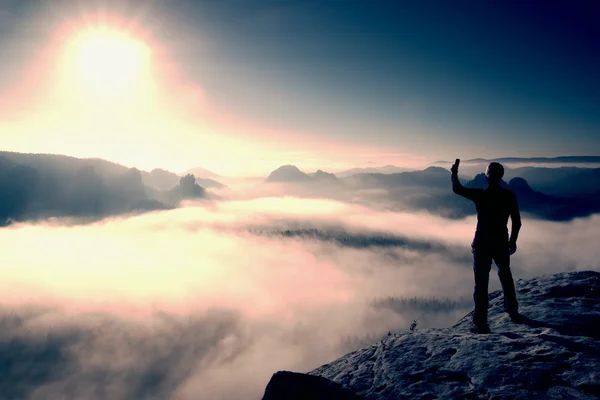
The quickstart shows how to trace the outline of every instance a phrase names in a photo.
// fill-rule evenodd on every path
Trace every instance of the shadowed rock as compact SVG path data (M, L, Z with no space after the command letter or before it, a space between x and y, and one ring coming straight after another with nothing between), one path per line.
M363 399L348 389L343 387L339 384L327 379L320 377L286 371L281 371L274 374L266 388L263 400L359 400Z

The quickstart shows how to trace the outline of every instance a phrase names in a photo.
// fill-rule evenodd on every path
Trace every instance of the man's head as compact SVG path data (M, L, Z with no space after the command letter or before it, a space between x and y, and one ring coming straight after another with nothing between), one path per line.
M495 162L491 162L488 166L486 170L486 175L487 179L490 184L496 185L500 184L504 174L504 170L503 166L499 163Z

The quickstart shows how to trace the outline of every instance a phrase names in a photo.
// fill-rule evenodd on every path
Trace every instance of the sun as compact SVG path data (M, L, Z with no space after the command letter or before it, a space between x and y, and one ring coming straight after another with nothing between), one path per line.
M73 81L81 88L90 92L98 94L117 94L124 91L133 90L142 83L150 64L150 51L148 46L128 33L114 28L106 27L94 27L77 32L67 46L67 67L69 79Z

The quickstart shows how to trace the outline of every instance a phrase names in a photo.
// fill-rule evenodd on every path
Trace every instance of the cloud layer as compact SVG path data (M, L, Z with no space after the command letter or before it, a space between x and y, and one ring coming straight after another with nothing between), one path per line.
M19 375L14 368L6 374L5 391L18 397L49 398L65 392L88 398L195 398L207 396L217 399L258 398L272 372L280 369L309 370L391 330L406 330L414 318L419 320L419 328L449 325L470 309L472 277L469 247L476 219L450 220L424 213L396 213L340 201L274 196L268 197L249 196L217 203L188 203L185 208L83 225L61 220L16 225L0 230L0 287L2 298L0 357L37 371L35 377ZM600 252L596 245L600 215L564 223L525 220L517 253L512 259L515 279L574 269L600 269ZM491 290L500 286L492 274Z

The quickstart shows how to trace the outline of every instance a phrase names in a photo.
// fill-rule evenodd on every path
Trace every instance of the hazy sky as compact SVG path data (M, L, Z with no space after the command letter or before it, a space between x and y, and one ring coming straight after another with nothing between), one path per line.
M178 171L198 165L224 173L264 172L288 162L307 168L352 166L369 161L417 166L438 159L513 156L591 155L600 153L600 75L600 14L591 2L558 5L547 2L498 2L312 1L268 1L264 0L116 2L106 1L0 1L0 149L60 153L78 156L96 156L142 168L163 167Z

